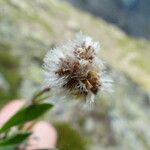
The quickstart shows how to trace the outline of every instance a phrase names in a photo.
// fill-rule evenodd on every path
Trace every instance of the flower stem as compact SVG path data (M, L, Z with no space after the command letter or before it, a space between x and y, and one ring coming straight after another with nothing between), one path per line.
M50 91L50 88L47 88L43 89L43 90L39 92L34 96L33 97L31 100L33 104L37 103L42 99L38 99L40 96L49 91Z

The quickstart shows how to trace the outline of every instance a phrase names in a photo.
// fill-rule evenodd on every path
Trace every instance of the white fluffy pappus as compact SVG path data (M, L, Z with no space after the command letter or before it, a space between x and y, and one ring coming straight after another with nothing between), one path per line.
M110 89L112 81L108 76L106 72L104 74L104 66L102 60L97 57L97 53L99 52L100 48L99 42L95 42L91 37L83 35L80 31L80 33L76 34L75 38L64 45L53 49L49 50L44 59L44 71L45 79L44 86L45 88L49 87L50 88L58 94L62 95L73 96L77 99L85 100L90 103L94 101L95 96L100 92L104 90L107 91Z

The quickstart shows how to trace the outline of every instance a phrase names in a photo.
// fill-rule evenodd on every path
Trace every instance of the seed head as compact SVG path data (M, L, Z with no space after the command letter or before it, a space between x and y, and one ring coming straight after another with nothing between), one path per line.
M85 36L81 33L78 33L73 41L68 42L67 44L60 47L58 47L49 51L46 55L44 59L45 81L45 87L49 87L54 90L58 92L61 91L67 95L71 95L76 97L77 98L84 99L90 102L94 100L95 95L104 89L104 85L109 86L112 80L106 79L103 70L104 65L103 64L101 60L97 57L97 53L100 48L99 44L98 42L94 42L92 38L90 37Z

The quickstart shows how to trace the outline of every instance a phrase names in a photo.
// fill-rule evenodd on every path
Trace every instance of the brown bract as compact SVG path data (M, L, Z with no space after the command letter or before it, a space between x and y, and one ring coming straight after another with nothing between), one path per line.
M97 93L101 85L100 80L100 78L98 74L95 70L96 70L92 65L91 63L84 64L80 64L79 60L77 59L72 59L69 58L65 59L61 59L60 62L60 69L54 73L58 74L60 77L64 77L65 81L63 87L69 89L71 93L77 96L87 96L87 95L90 90L93 94L97 94Z
M93 58L94 60L95 53L93 47L91 46L86 47L84 42L81 47L77 47L73 52L76 57L80 60L82 59L87 60L90 62L92 62Z

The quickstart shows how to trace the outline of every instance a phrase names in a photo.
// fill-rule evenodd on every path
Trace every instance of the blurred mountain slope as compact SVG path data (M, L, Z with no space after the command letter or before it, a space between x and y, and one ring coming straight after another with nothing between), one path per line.
M76 7L91 13L92 14L96 16L104 18L104 20L105 20L116 25L122 29L128 34L137 38L146 38L150 39L150 25L149 27L150 21L149 15L150 11L150 1L148 0L91 0L66 0L72 3Z
M150 148L149 141L150 134L149 119L149 113L150 100L149 96L150 88L150 71L149 58L150 54L149 47L150 46L149 41L143 40L137 40L127 36L126 34L113 25L107 23L101 19L92 16L74 8L68 4L57 0L0 0L0 44L0 52L4 51L9 53L5 61L5 70L10 72L10 68L15 68L11 70L17 74L17 75L9 73L12 77L20 75L15 83L16 87L12 87L20 92L20 96L29 97L42 84L42 71L41 66L43 57L48 50L58 44L60 44L72 38L76 32L81 31L88 34L101 42L101 51L99 55L105 60L109 71L114 80L114 94L101 98L97 103L95 110L91 114L80 112L75 108L73 114L73 109L66 108L64 105L58 110L60 117L63 121L63 116L71 122L76 120L82 124L80 131L91 136L95 142L95 150L97 145L99 148L104 149L103 147L113 145L117 146L112 148L120 150L121 147L124 150L129 149L146 150ZM2 88L8 82L8 87L13 85L7 81L7 77L0 67L0 72L3 77ZM14 64L17 64L17 67L10 66L6 64L12 56ZM15 98L15 95L10 98Z
M102 54L101 54L108 63L115 68L125 72L126 74L130 75L132 79L141 85L146 89L150 91L150 80L149 75L150 71L149 60L150 53L149 48L149 41L141 40L136 40L131 38L127 36L117 28L113 26L108 24L102 20L91 16L76 10L69 6L63 3L59 4L61 2L55 1L40 0L34 1L24 1L10 0L3 1L1 0L0 4L1 8L0 17L0 27L1 41L5 41L13 44L13 48L14 50L25 54L27 58L32 52L35 55L39 55L43 50L47 50L50 44L60 43L71 37L74 32L81 30L86 33L96 38L101 42ZM22 52L21 49L25 50Z

